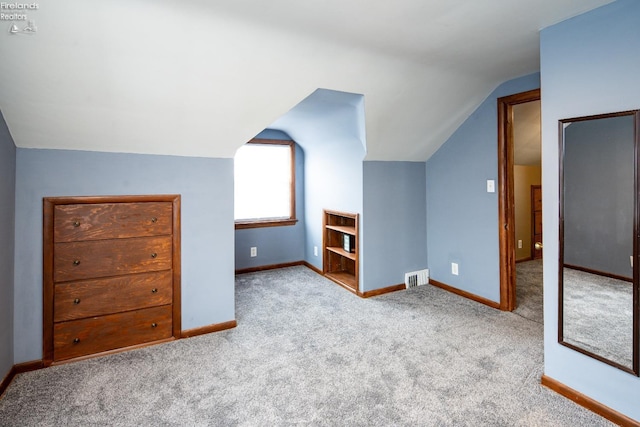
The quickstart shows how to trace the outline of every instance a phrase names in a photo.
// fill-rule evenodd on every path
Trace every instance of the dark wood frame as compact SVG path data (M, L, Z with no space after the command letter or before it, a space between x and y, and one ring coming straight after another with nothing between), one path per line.
M239 220L235 220L235 229L259 228L263 227L286 226L294 225L297 223L296 212L296 188L295 184L296 180L295 147L295 142L291 140L284 140L262 139L254 138L246 144L267 145L272 145L289 146L291 155L291 167L290 202L290 214L289 218L269 218L261 219Z
M173 291L172 334L174 339L180 338L181 334L181 239L180 235L181 225L181 216L180 212L181 200L181 195L141 195L137 196L89 196L67 197L48 197L43 199L43 363L45 367L53 364L53 321L54 287L53 276L54 212L55 206L69 204L118 203L153 202L171 202L173 206L172 235L173 252L172 257Z
M558 342L564 346L634 375L640 376L640 306L639 302L640 288L640 266L638 262L640 238L640 199L638 195L640 188L640 109L620 112L559 120L558 127L559 133L559 246L558 291ZM599 119L626 116L634 115L634 220L633 231L634 235L633 248L634 263L633 268L633 358L631 368L618 363L568 342L564 341L563 320L563 298L564 294L563 287L564 245L564 156L564 132L565 124L569 123Z
M516 308L516 295L515 260L516 256L515 237L515 229L514 184L514 148L513 125L513 105L540 100L540 89L533 90L509 96L498 98L498 189L499 211L499 237L500 295L500 310L511 311Z

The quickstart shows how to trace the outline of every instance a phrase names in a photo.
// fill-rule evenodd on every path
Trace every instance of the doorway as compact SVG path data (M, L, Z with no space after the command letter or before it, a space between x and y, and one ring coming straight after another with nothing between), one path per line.
M534 102L540 102L540 89L534 90L504 97L498 99L498 189L499 207L500 291L500 309L506 311L513 311L518 305L516 290L516 250L519 245L516 239L516 174L515 170L516 162L516 129L514 119L516 110L520 110L526 104ZM520 150L518 150L518 159L521 155ZM522 244L525 248L524 238ZM523 163L519 159L517 163ZM528 196L530 202L530 192Z
M541 185L531 185L531 213L530 217L531 221L531 229L530 250L532 260L542 259L543 254L542 251L543 232L542 221L542 186ZM541 173L540 175L540 182L541 180ZM539 167L541 168L541 163Z

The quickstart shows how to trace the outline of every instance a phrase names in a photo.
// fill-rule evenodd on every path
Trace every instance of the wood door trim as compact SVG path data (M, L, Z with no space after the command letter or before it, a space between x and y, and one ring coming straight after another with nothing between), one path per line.
M499 246L500 286L500 310L511 311L516 308L515 279L515 230L513 226L515 221L514 196L514 179L513 175L514 159L513 130L513 114L512 107L518 104L540 100L541 96L540 88L533 90L504 97L498 98L498 188L499 210Z

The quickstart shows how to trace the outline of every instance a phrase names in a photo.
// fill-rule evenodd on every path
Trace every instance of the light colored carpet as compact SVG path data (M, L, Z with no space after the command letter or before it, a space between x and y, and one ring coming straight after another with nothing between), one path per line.
M565 268L564 309L565 314L564 333L567 342L628 367L632 366L633 333L633 289L631 283L567 268ZM517 306L514 313L533 321L543 324L543 308L542 259L516 263L516 290Z
M516 263L516 302L517 306L514 313L523 317L541 324L543 323L543 266L542 259L527 261Z
M428 285L368 299L360 299L303 266L237 276L237 328L231 330L104 357L59 366L19 375L0 401L0 424L7 426L255 426L308 425L331 426L607 426L611 423L538 384L543 366L542 325L511 313L500 312Z
M633 355L633 288L632 283L580 271L564 267L564 340L572 344L628 367L632 367Z

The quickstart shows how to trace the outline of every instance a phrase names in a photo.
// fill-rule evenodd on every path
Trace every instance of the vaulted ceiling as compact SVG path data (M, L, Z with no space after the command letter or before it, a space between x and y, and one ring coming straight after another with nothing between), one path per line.
M364 95L367 160L427 160L500 82L539 70L538 30L609 2L605 0L404 0L389 2L362 0L217 0L113 0L98 2L78 0L58 0L39 3L37 10L23 11L37 28L36 34L8 33L12 22L23 28L26 22L0 21L0 85L0 108L18 147L69 149L231 158L239 146L275 122L319 88ZM307 103L304 111L314 111Z

